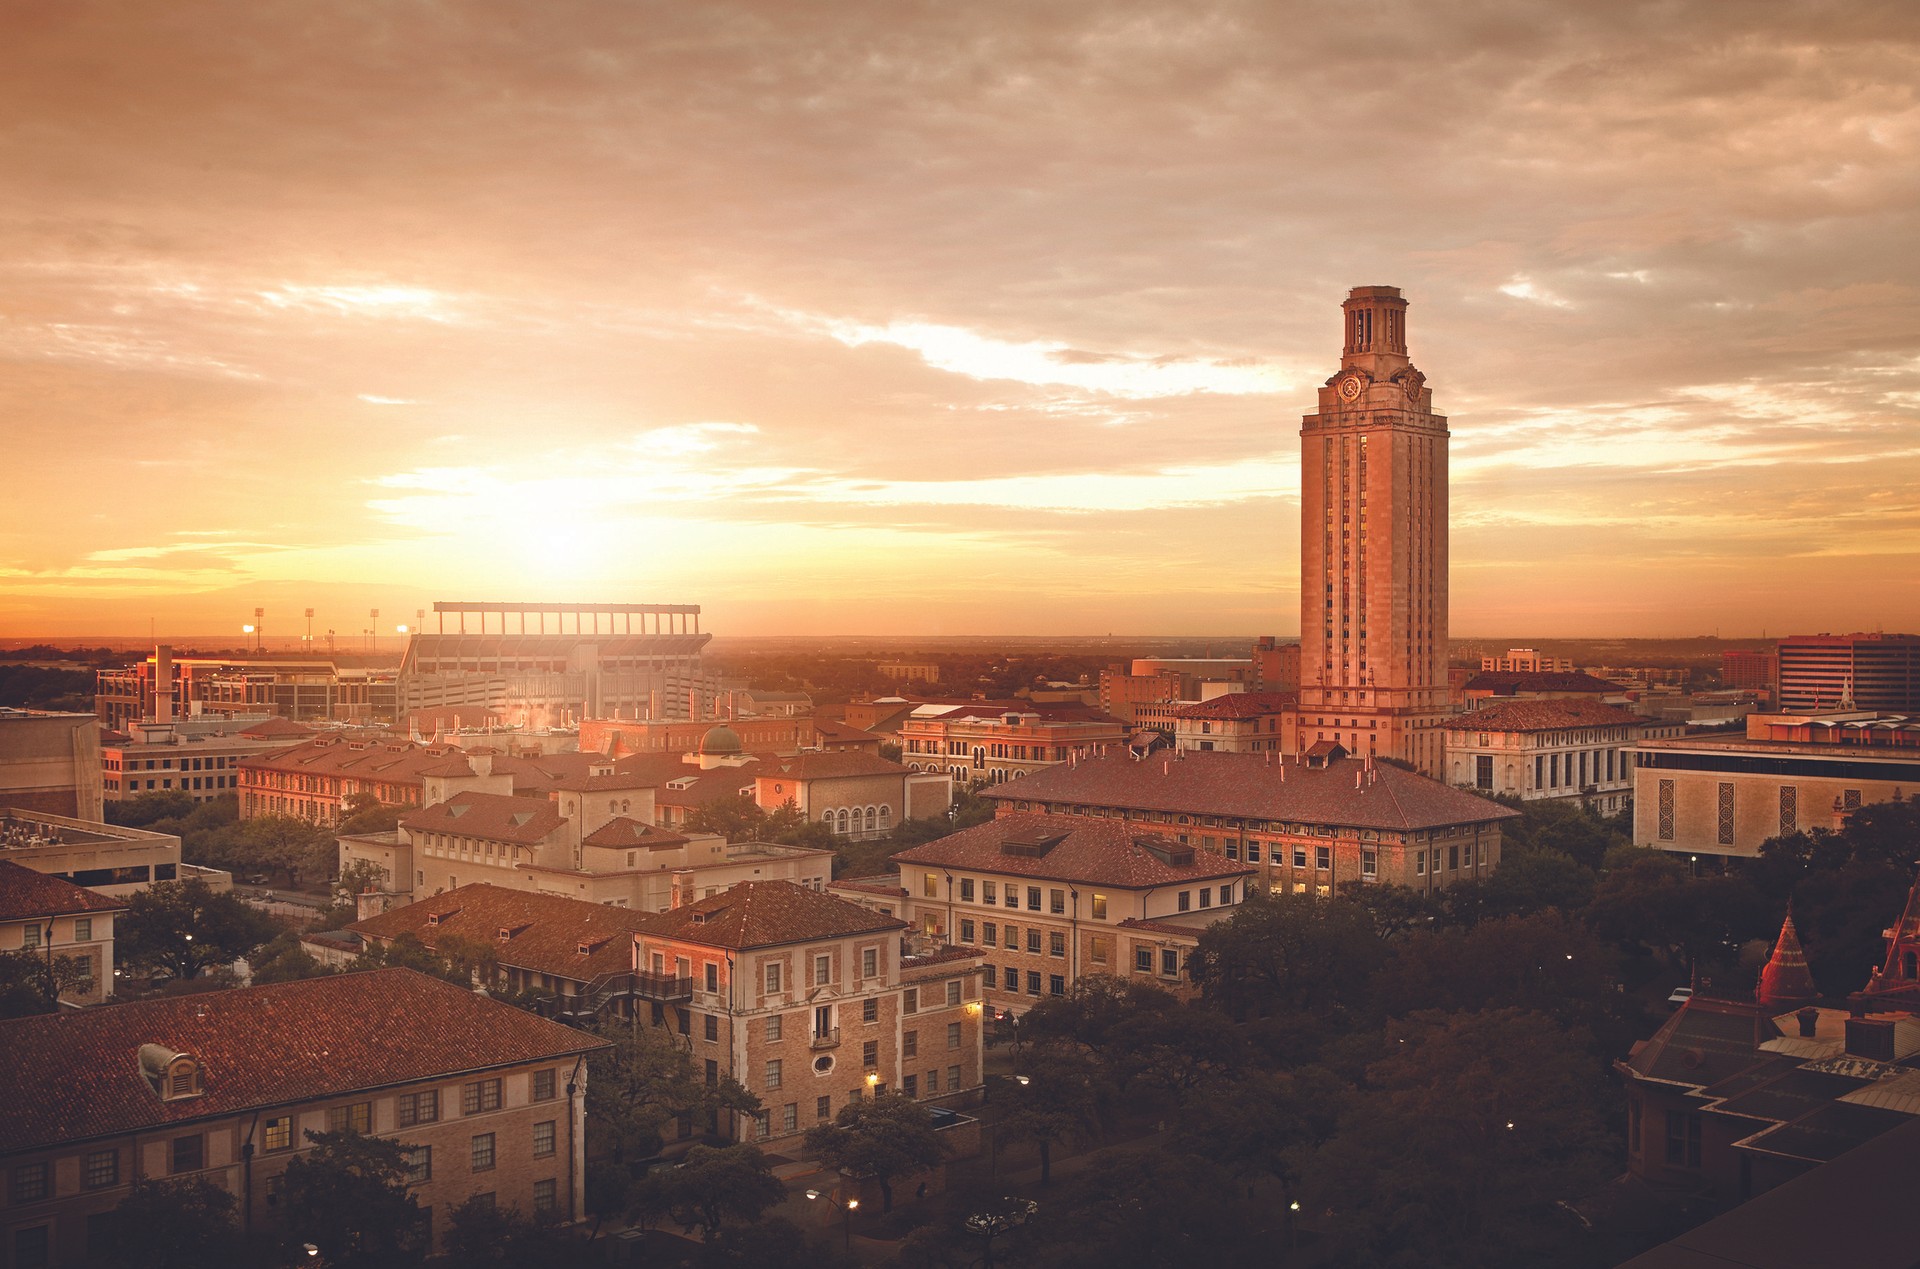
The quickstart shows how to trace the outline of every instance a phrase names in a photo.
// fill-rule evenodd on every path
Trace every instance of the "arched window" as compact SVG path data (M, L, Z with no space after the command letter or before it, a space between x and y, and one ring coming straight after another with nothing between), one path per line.
M848 833L850 820L849 811L845 807L838 809L837 818L837 832L844 835Z
M865 831L870 832L875 831L877 826L877 808L870 805L865 809Z
M880 829L884 830L890 827L890 805L882 804L878 810L878 825Z

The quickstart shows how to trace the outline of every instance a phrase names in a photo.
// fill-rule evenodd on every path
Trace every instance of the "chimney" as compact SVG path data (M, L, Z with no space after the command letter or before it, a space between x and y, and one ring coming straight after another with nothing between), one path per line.
M1798 1025L1798 1035L1804 1038L1812 1038L1815 1034L1818 1018L1818 1010L1810 1006L1800 1009L1796 1014Z
M154 719L160 722L171 722L173 715L173 669L172 650L170 645L157 645L155 656L155 683Z
M690 720L694 722L704 721L704 702L700 691L697 687L689 689L689 703L688 708Z

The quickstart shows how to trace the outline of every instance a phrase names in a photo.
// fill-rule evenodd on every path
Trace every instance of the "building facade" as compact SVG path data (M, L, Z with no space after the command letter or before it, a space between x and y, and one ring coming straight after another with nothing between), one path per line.
M241 760L283 751L307 738L307 728L298 728L299 736L275 735L279 727L237 730L232 733L183 728L175 724L133 723L126 732L109 732L100 737L103 793L106 802L124 801L150 792L183 792L199 803L239 793Z
M390 656L312 653L294 656L176 657L171 647L161 644L154 653L131 667L97 672L96 714L104 726L124 730L143 721L162 722L212 716L236 717L269 714L299 721L319 720L385 724L396 720L397 675Z
M87 1264L99 1223L141 1179L207 1181L235 1195L244 1232L274 1230L281 1177L288 1162L310 1148L306 1133L350 1128L397 1140L411 1148L412 1192L434 1237L445 1233L452 1208L477 1195L491 1195L500 1206L577 1221L584 1215L585 1057L606 1042L456 986L405 969L387 969L0 1022L0 1050L9 1054L12 1096L0 1101L0 1166L9 1182L0 1224L12 1266Z
M1328 740L1361 757L1394 757L1437 779L1444 772L1444 717L1447 711L1448 593L1448 433L1445 418L1434 413L1425 377L1407 358L1406 302L1395 287L1355 287L1343 305L1346 333L1340 368L1319 391L1319 410L1304 417L1301 435L1301 750Z
M34 870L111 897L123 898L148 889L153 883L197 879L217 891L231 889L231 873L181 862L181 840L175 835L0 806L0 857Z
M1298 694L1290 692L1264 691L1230 693L1197 703L1181 704L1168 712L1175 746L1182 750L1292 754L1298 731Z
M1778 679L1777 709L1790 712L1853 709L1920 714L1920 635L1859 633L1842 635L1804 635L1780 639L1776 651Z
M1910 795L1920 786L1920 719L1860 711L1831 711L1817 714L1752 714L1747 717L1745 736L1703 735L1644 741L1637 746L1634 773L1634 844L1701 858L1754 858L1768 838L1814 828L1836 829L1860 806Z
M1573 672L1575 668L1570 659L1544 656L1535 648L1511 648L1505 654L1497 656L1489 655L1481 656L1480 669L1484 671L1507 673Z
M6 859L0 859L0 952L23 952L46 958L50 969L57 963L73 974L62 986L58 997L63 1004L84 1005L100 1003L115 994L114 923L116 916L126 911L126 904Z
M1068 760L1076 753L1092 752L1105 745L1125 745L1129 735L1125 725L1082 709L1052 710L1005 708L985 703L956 705L927 704L916 709L901 730L902 759L912 770L950 775L956 784L998 784Z
M1233 913L1256 871L1215 851L1185 845L1163 832L1120 821L1016 813L895 854L903 915L918 937L945 946L979 953L987 1004L1019 1014L1043 998L1063 996L1081 977L1100 976L1155 982L1186 996L1193 993L1185 964L1202 928Z
M0 805L95 821L104 815L99 724L91 715L0 708Z
M1571 799L1605 815L1618 812L1633 793L1633 750L1646 728L1639 717L1586 698L1496 701L1447 721L1448 783L1488 796L1503 795L1527 800Z

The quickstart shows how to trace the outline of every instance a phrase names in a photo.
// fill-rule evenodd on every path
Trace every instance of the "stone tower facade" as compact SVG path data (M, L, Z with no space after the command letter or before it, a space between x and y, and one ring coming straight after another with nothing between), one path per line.
M1396 287L1356 287L1343 304L1346 336L1339 369L1319 391L1319 409L1304 417L1301 435L1301 746L1332 740L1356 755L1400 758L1432 778L1442 778L1447 705L1448 591L1448 434L1445 418L1431 411L1431 391L1407 355L1406 301Z

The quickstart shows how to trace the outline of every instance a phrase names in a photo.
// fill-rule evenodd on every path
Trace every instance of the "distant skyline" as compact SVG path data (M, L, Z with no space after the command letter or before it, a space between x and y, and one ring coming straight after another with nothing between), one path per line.
M1339 361L1341 300L1352 285L1398 285L1409 299L1409 348L1452 427L1452 628L1456 637L1689 636L1920 628L1920 8L1904 3L1692 5L1414 4L777 5L28 3L11 7L0 66L0 375L0 638L233 631L266 607L269 633L359 632L379 607L384 639L437 599L698 603L717 635L1297 634L1299 420Z

